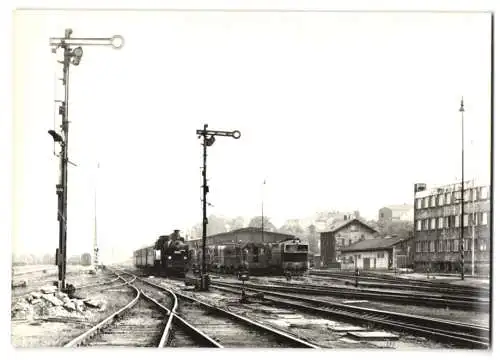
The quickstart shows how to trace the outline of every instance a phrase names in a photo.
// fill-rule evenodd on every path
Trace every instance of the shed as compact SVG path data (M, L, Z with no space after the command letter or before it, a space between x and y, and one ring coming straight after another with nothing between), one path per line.
M398 244L407 240L397 237L379 237L371 239L367 239L356 243L341 250L340 258L341 258L341 269L353 270L357 268L368 270L388 270L393 268L393 266L396 262L397 248Z

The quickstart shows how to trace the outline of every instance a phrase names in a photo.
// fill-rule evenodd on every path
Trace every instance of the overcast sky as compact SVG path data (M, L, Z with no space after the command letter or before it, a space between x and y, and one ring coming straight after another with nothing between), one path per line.
M488 183L490 165L490 16L486 14L212 12L159 12L21 11L15 16L14 235L13 251L55 251L58 239L56 183L58 179L58 160L53 154L53 141L47 133L61 122L55 114L54 99L62 99L62 69L48 45L49 37L64 36L64 29L71 26L74 37L107 37L118 33L126 39L121 51L105 47L86 47L80 66L70 68L69 159L80 166L69 168L68 254L91 250L93 237L94 189L97 182L100 247L105 251L132 248L153 242L158 235L201 222L201 180L202 148L195 132L207 123L212 130L241 130L241 139L220 138L208 149L209 213L227 216L260 216L262 182L265 178L265 213L277 227L286 219L306 217L324 209L357 210L367 219L376 218L377 210L387 204L412 203L414 182L445 184L461 179L461 129L460 98L465 100L466 177ZM95 168L98 161L101 165L96 182Z

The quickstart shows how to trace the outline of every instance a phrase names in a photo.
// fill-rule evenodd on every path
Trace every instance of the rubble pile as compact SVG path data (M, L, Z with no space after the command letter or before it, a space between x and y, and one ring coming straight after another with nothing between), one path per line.
M106 303L104 300L92 299L81 299L71 298L65 293L58 291L56 286L45 286L36 291L34 291L17 301L13 306L11 312L11 320L25 320L32 321L34 320L58 317L69 318L85 318L88 309L93 309L100 312L106 310Z

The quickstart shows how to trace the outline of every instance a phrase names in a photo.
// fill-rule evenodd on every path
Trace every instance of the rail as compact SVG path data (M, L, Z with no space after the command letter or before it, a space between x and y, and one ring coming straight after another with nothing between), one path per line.
M119 284L122 286L129 285L136 290L136 296L133 300L123 307L115 312L111 315L77 337L66 344L64 347L73 347L78 346L84 343L87 339L91 337L95 334L101 329L106 326L110 323L117 317L126 311L131 308L138 302L141 295L140 291L135 287L130 284L136 280L135 275L131 280L127 280L122 277L118 275L124 282L124 284Z

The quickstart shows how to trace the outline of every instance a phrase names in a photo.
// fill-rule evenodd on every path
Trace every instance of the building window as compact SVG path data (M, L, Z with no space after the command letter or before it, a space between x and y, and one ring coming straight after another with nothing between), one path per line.
M416 200L416 207L417 209L421 209L422 207L422 198L421 200L420 198Z
M471 194L472 194L471 198L473 198L470 200L475 201L477 200L477 189L473 188L472 190L471 188Z
M434 241L430 241L430 245L429 252L435 252L435 246Z
M438 252L439 242L440 241L436 240L434 241L435 245L435 250L433 251Z
M435 220L436 220L435 218L431 218L430 221L430 229L435 229Z
M384 257L384 252L378 252L377 254L377 258L384 258L385 256Z
M440 206L444 205L444 196L443 194L439 194L438 197L438 206Z
M450 227L449 222L449 217L447 216L445 217L444 218L444 222L443 226L444 228L448 228Z
M464 190L464 202L465 202L469 201L470 197L470 190L468 189L466 190Z
M421 230L421 224L422 226L421 221L422 220L417 220L416 225L416 230L419 231Z
M480 198L482 199L486 199L488 195L488 188L486 187L481 187L480 192Z
M454 219L455 223L455 227L459 227L460 225L460 217L459 215L455 215L455 221Z
M445 244L446 248L445 250L446 252L450 252L451 250L451 240L447 241L445 239Z
M428 219L424 219L423 221L422 219L422 226L423 230L427 230L428 228Z
M451 204L451 193L446 193L445 196L445 203L447 204Z
M488 214L489 213L486 212L482 213L482 220L481 225L487 225L488 223Z
M458 239L453 240L454 243L453 244L453 250L454 252L458 252L460 247L459 248L460 242Z
M430 207L435 207L436 205L436 198L434 195L430 197Z
M439 217L438 220L438 228L441 229L442 229L444 224L443 217Z
M424 199L424 204L423 206L424 208L428 208L429 199L430 198L426 197Z
M417 242L416 245L416 250L415 250L418 254L420 251L420 242Z
M482 251L486 251L487 249L487 242L485 240L481 240L479 244L479 250Z
M464 227L468 226L469 222L468 219L469 221L469 214L464 214Z
M357 231L358 230L357 225L351 225L350 230L353 231Z

